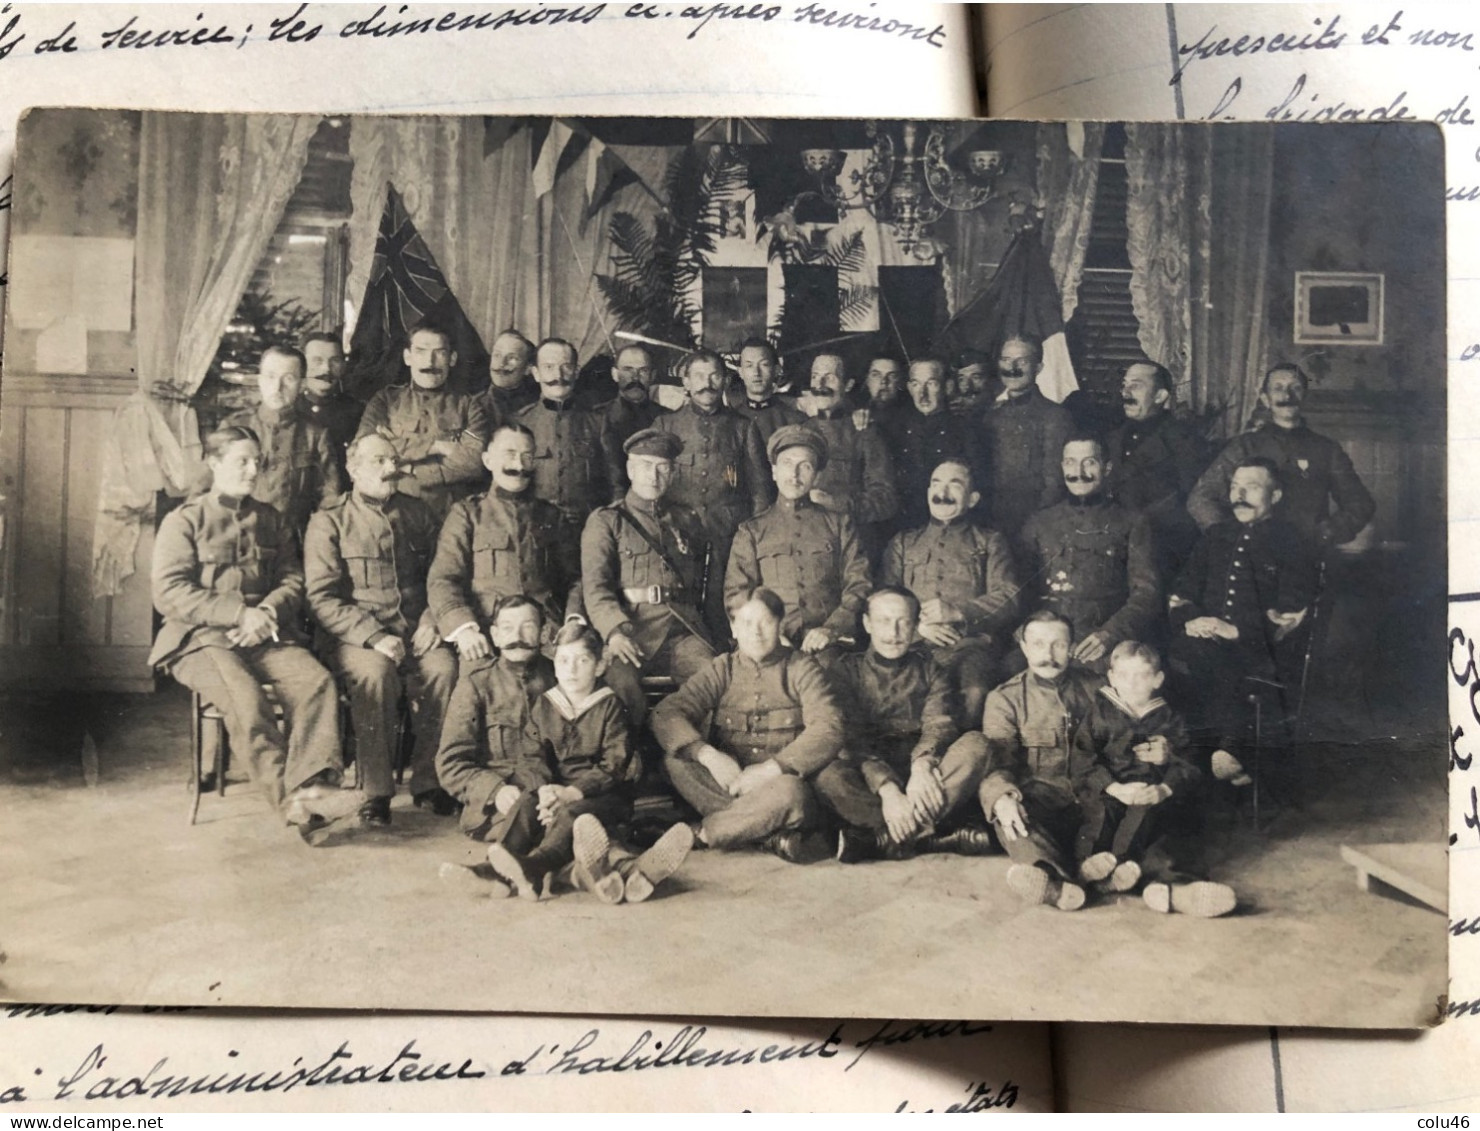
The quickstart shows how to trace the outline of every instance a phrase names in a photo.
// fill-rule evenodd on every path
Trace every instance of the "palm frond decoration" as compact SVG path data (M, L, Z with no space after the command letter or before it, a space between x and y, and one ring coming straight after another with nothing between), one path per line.
M876 286L855 284L843 288L840 293L839 329L844 332L863 329L851 323L865 317L873 308L877 300L878 290Z

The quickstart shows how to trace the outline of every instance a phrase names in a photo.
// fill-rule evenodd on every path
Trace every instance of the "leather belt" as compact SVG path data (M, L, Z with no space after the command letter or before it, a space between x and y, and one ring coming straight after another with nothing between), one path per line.
M623 596L628 603L635 606L645 604L649 605L670 604L681 594L682 590L676 590L671 587L654 585L640 588L624 588L622 592Z

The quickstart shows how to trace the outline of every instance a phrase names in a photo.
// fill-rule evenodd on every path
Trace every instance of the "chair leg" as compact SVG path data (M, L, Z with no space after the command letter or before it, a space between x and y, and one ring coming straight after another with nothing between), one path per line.
M197 819L201 793L203 760L201 716L201 703L199 694L192 691L191 702L191 777L189 785L189 805L188 824L193 826Z
M229 753L228 740L224 719L214 719L213 724L215 744L214 755L214 769L217 793L219 797L224 797L226 784L226 774L229 763Z
M1260 817L1260 796L1262 788L1261 775L1262 729L1262 698L1257 693L1249 697L1254 709L1254 742L1252 768L1252 805L1254 830L1257 835L1262 832Z

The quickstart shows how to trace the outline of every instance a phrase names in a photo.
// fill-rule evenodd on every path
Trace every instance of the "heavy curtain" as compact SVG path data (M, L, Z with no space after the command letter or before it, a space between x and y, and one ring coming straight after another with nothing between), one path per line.
M489 147L482 118L355 118L349 138L354 165L351 186L350 262L346 293L357 305L364 297L388 185L397 188L412 220L471 323L484 335L484 346L503 328L516 327L533 340L553 334L570 339L584 357L608 346L608 320L593 277L610 269L608 226L612 213L621 209L648 218L658 205L649 191L636 184L617 189L592 213L593 179L589 165L602 159L597 142L578 152L571 147L573 132L557 120L544 138L540 155L532 152L535 133L520 128ZM668 159L663 148L620 147L632 162L646 163L658 184Z
M1170 368L1177 380L1179 400L1210 421L1217 434L1227 437L1241 429L1255 406L1265 360L1264 324L1272 191L1273 134L1266 124L1227 126L1214 130L1190 124L1128 124L1126 153L1128 184L1127 221L1133 307L1140 325L1139 338L1146 355Z
M1105 126L1099 122L1050 124L1039 126L1037 152L1037 181L1039 197L1044 203L1042 238L1048 253L1051 270L1060 295L1063 322L1068 323L1075 312L1093 220Z
M183 496L199 468L200 446L196 414L187 401L204 379L224 331L298 183L319 118L315 116L219 115L145 112L141 124L138 234L135 247L135 311L139 388L119 410L100 460L99 512L94 534L93 591L97 597L116 595L134 570L134 555L142 525L154 520L156 491Z

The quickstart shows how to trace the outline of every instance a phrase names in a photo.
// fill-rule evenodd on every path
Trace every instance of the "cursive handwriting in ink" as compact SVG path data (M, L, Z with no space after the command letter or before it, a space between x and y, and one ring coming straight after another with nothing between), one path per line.
M841 12L821 6L814 2L795 8L792 22L844 29L848 28L871 31L890 36L922 42L937 48L945 47L946 31L943 25L937 25L933 28L909 23L895 19L884 19L859 13Z
M1316 29L1301 33L1278 33L1271 36L1242 34L1233 39L1227 36L1214 38L1218 25L1211 25L1194 44L1178 44L1178 54L1181 60L1168 83L1176 86L1194 62L1228 56L1237 58L1251 55L1314 51L1327 51L1340 48L1346 40L1346 32L1338 30L1341 16L1337 15L1326 25L1319 17L1312 20Z
M757 1046L736 1048L707 1048L699 1044L709 1031L706 1026L684 1025L665 1041L655 1040L653 1030L645 1030L616 1056L606 1053L592 1055L592 1050L602 1035L600 1029L590 1029L540 1072L545 1075L576 1073L580 1075L631 1072L665 1068L711 1068L836 1056L842 1041L842 1023L838 1023L826 1039L798 1044ZM522 1060L510 1062L502 1071L502 1075L522 1075L544 1051L543 1046ZM559 1046L550 1046L549 1055L557 1055Z
M994 1092L993 1088L985 1082L968 1084L965 1090L969 1093L967 1100L952 1103L939 1110L945 1113L976 1113L1001 1107L1012 1108L1017 1102L1019 1091L1016 1085L1009 1080ZM937 1108L910 1108L910 1100L903 1100L895 1109L896 1113L935 1112Z
M121 26L101 33L102 49L143 48L170 46L201 46L209 44L230 44L236 41L236 35L225 25L215 27L203 26L192 29L135 30L138 17L132 14ZM198 21L205 19L202 12L194 18Z
M845 1067L845 1071L850 1071L868 1053L876 1047L889 1047L921 1040L969 1037L993 1031L993 1025L985 1023L974 1023L966 1021L918 1021L905 1025L895 1020L886 1020L872 1035L854 1044L860 1051Z
M0 27L0 60L7 58L13 51L26 37L26 33L17 30L21 22L21 14L11 14L12 5L7 3L0 10L0 21L3 21L3 27ZM8 14L9 20L4 19Z

